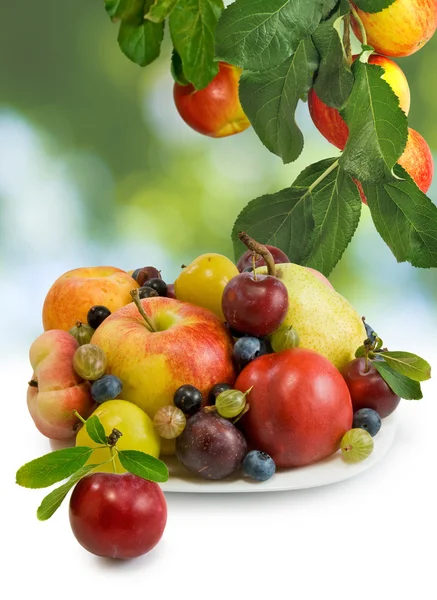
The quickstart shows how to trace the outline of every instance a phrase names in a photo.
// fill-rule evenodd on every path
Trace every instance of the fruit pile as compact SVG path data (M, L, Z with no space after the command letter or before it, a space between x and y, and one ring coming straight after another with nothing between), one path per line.
M166 284L156 268L146 267L129 272L110 267L76 269L61 276L49 290L43 308L44 331L30 347L30 361L34 371L28 389L28 408L38 430L48 438L63 440L67 447L25 464L17 473L17 483L27 487L45 487L69 477L69 481L46 496L37 512L40 519L49 518L72 487L69 522L80 544L95 554L127 558L149 551L159 540L165 527L166 503L158 484L168 478L166 457L173 454L188 472L207 480L219 480L235 475L263 482L273 477L277 470L304 467L337 453L348 463L369 457L382 420L394 411L402 398L421 398L420 382L430 377L429 363L409 352L389 352L377 334L320 272L291 263L279 248L262 246L242 231L240 238L248 249L236 264L220 254L204 254L182 269L174 284ZM123 535L141 522L145 534Z

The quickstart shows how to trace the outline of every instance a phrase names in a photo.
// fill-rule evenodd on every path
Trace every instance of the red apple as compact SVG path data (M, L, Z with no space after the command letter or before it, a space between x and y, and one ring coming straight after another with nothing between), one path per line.
M238 87L242 69L220 61L218 74L206 88L196 91L193 85L181 85L175 82L174 89L174 99L176 107L181 117L191 128L200 133L212 137L219 138L235 134L243 131L249 127L250 123L241 106L238 93Z
M296 348L257 358L244 368L236 381L235 388L245 392L251 388L247 398L250 408L239 422L250 447L266 452L271 455L278 467L288 468L302 466L316 462L333 454L339 449L342 437L352 426L353 411L349 391L341 374L328 359L313 351L300 348Z
M165 528L167 517L167 507L165 497L159 485L132 474L95 473L85 477L76 484L70 500L69 513L71 528L76 538L83 547L95 555L112 558L127 559L138 557L150 551L160 540Z
M400 397L396 395L370 362L367 368L365 358L358 358L353 360L344 367L341 372L350 391L354 412L362 408L369 408L375 410L382 419L391 414L397 407L400 401Z
M191 384L201 391L206 402L209 391L218 382L234 383L235 375L232 359L232 336L219 318L207 309L171 298L153 297L139 301L153 328L152 332L136 306L133 302L106 318L93 335L92 342L104 350L107 357L107 373L119 376L123 385L123 399L140 406L152 419L159 408L173 403L174 392L182 385Z
M408 56L420 50L433 35L437 27L437 0L396 0L388 8L376 13L367 13L354 6L366 30L368 44L381 54L396 57ZM352 16L352 25L355 35L362 41L361 31L355 19Z
M343 150L346 145L349 133L348 127L337 109L327 106L317 95L313 88L309 93L308 104L310 114L315 125L320 132L328 141L341 150ZM399 66L393 61L386 57L374 54L369 57L369 64L376 64L384 69L384 74L382 77L391 87L399 99L400 106L408 116L411 101L409 85L405 75ZM354 55L352 60L354 60L360 55Z

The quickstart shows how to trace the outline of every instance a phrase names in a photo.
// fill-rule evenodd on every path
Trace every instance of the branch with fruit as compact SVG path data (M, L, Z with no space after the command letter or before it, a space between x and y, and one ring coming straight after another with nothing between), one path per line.
M175 80L174 98L177 109L188 125L200 133L218 138L242 132L251 125L265 147L287 163L295 161L304 149L304 137L295 120L295 112L299 101L306 100L315 125L325 138L341 151L341 155L308 166L287 189L252 200L237 218L232 234L236 257L243 251L237 232L244 230L261 242L279 247L294 263L314 268L328 276L347 248L358 226L363 203L368 206L376 228L399 262L410 262L415 268L437 267L437 208L426 195L432 181L434 166L430 149L421 134L408 127L407 117L410 106L410 90L403 70L389 57L400 58L419 51L433 35L437 26L437 3L433 0L308 0L304 2L267 0L236 0L225 8L222 0L104 0L107 13L119 26L118 42L122 51L132 61L144 68L159 56L167 21L173 49L171 71ZM351 55L351 31L362 43L360 53Z
M231 477L264 482L283 471L306 467L338 453L348 464L365 460L374 450L374 438L402 399L421 399L420 382L430 379L431 369L425 360L411 353L389 351L375 332L320 271L293 263L279 248L261 244L242 231L238 237L247 249L235 264L222 254L207 253L194 259L171 284L164 281L159 270L149 266L127 272L113 267L94 267L71 270L57 279L47 293L42 311L44 331L31 345L29 355L33 372L28 385L27 402L30 415L41 434L70 446L29 462L17 471L17 484L30 488L45 488L66 480L43 499L36 516L43 521L51 517L72 489L69 505L70 523L77 540L89 551L100 556L131 558L149 552L160 540L166 524L166 501L159 484L169 479L168 458L175 455L183 477L220 481Z

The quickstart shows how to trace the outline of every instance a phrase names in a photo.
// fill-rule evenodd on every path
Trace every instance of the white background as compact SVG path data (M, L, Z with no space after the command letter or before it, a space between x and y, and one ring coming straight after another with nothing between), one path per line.
M34 512L48 490L27 490L14 484L15 471L22 464L50 450L48 441L35 430L25 405L25 392L30 373L26 361L7 364L1 379L8 382L3 398L2 425L1 429L4 471L1 486L2 529L1 542L3 598L43 598L48 600L141 598L148 599L186 597L198 599L226 598L361 599L413 598L422 600L435 599L437 586L435 580L437 525L436 463L435 459L437 406L434 381L423 383L425 398L419 402L402 401L397 411L397 427L394 445L384 460L364 473L344 482L314 489L291 492L215 495L168 495L168 523L161 542L146 556L127 562L98 558L84 550L76 541L69 527L67 500L48 522L38 522ZM428 322L415 335L426 339ZM429 345L422 354L431 359Z

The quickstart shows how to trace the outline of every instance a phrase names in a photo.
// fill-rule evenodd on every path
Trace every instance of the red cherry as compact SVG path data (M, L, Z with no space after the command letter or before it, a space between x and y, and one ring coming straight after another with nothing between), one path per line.
M368 368L366 368L366 362L365 358L357 358L348 363L341 372L350 391L354 412L363 408L369 408L375 410L381 418L387 417L396 409L400 401L400 397L394 393L370 361L368 363Z
M270 251L276 264L289 263L290 261L287 255L283 251L276 247L269 245L264 246ZM253 267L253 258L252 260L253 253L251 250L247 250L240 258L237 263L237 267L240 272L242 272L247 268ZM264 258L260 255L256 253L255 260L255 266L256 268L267 265Z

